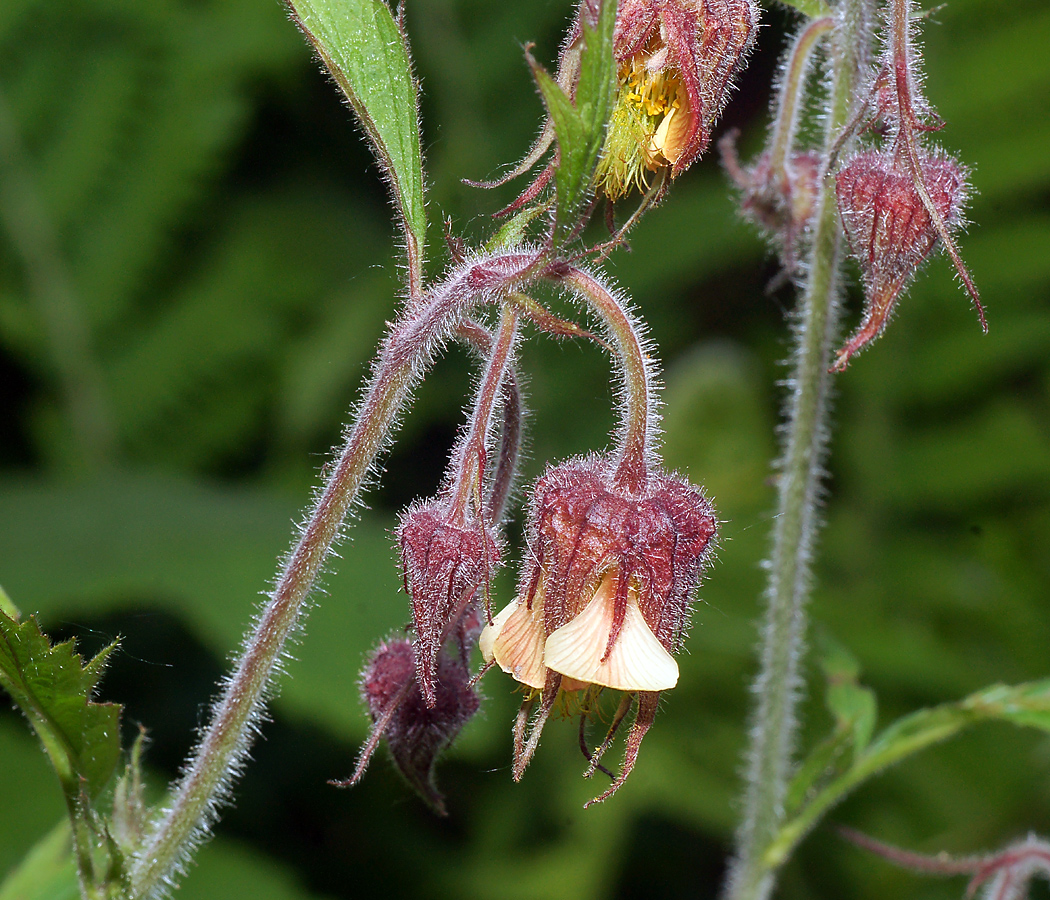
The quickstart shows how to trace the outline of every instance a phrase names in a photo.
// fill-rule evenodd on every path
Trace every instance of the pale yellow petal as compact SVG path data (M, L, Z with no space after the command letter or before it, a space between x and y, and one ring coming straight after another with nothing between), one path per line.
M623 691L660 691L675 687L679 673L677 664L646 623L633 590L629 593L624 624L607 660L602 663L612 626L615 595L613 579L607 577L585 609L569 623L554 631L546 640L543 654L546 665L555 671L571 678Z
M534 602L533 608L529 609L527 604L515 602L491 642L492 657L500 667L518 681L534 688L543 688L546 680L546 668L543 660L544 632L542 607L539 602ZM503 616L505 609L497 619Z
M495 616L491 624L486 624L479 637L479 648L486 663L490 663L494 660L492 647L504 624L518 606L516 598Z
M659 155L670 164L674 165L685 150L685 146L693 121L693 113L683 89L677 93L681 99L678 105L671 108L661 121L651 141L649 152L650 156Z

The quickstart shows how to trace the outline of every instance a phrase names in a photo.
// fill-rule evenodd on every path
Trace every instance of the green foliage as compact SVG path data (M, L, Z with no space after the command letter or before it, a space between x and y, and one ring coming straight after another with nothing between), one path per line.
M2 587L0 587L0 613L13 620L20 618L20 614L17 608Z
M63 820L43 838L7 876L0 884L0 900L75 900L80 897L80 892L72 850L71 832L68 820Z
M591 194L594 169L605 138L606 129L613 103L616 77L613 52L613 31L617 6L616 0L605 0L601 5L598 20L593 26L584 15L581 19L583 47L580 56L580 72L574 96L570 98L558 83L528 54L529 62L557 134L559 164L555 174L556 190L555 228L556 240L565 238L577 225L578 212Z
M286 549L299 500L271 490L220 489L179 479L124 475L81 486L6 484L0 492L0 511L23 523L20 529L0 535L0 551L10 583L34 599L35 609L49 618L122 608L133 597L185 618L202 644L221 659L235 649L279 554ZM295 677L285 685L277 705L297 717L309 719L354 741L362 738L367 727L353 699L359 662L377 638L404 624L386 521L369 519L358 524L354 542L343 553L345 560L324 581L334 600L320 605L311 615L309 632L296 652ZM68 566L56 567L52 562L55 543L70 550Z
M118 889L122 855L112 844L105 821L96 814L91 805L111 778L120 756L120 705L96 702L91 699L116 641L99 652L86 665L74 651L73 639L52 646L33 617L19 623L0 611L0 683L32 725L62 786L70 821L81 888L87 897L114 896ZM31 883L40 866L25 874Z
M383 0L287 0L300 27L349 101L371 141L377 158L390 181L405 227L414 279L418 283L422 274L426 224L420 138L415 87L405 38Z
M981 721L997 720L1050 732L1050 679L1012 687L996 685L957 702L915 712L890 725L867 746L858 750L851 765L812 795L801 809L783 825L776 839L766 850L765 857L771 866L780 866L797 843L828 809L840 801L851 790L882 770L921 750L955 735L964 728ZM803 763L803 769L809 771L814 767Z
M119 705L93 702L92 698L106 662L116 645L110 644L85 664L75 651L72 639L52 646L33 616L19 623L0 612L0 684L10 695L29 720L45 748L67 795L77 796L82 790L90 800L95 797L111 778L120 755Z
M860 668L858 663L848 650L825 634L820 662L828 682L826 700L829 709L835 719L837 730L848 731L855 752L860 752L866 747L874 729L877 712L877 703L874 692L858 683Z

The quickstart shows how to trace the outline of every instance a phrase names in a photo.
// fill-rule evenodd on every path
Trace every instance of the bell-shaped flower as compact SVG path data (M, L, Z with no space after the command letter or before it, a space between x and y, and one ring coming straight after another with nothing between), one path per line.
M717 522L711 505L701 492L677 477L652 473L641 490L626 490L615 483L611 461L591 456L571 461L548 471L537 484L531 505L528 555L518 596L482 630L480 643L483 656L541 695L541 707L528 740L516 742L515 776L519 778L538 742L541 729L559 693L592 687L613 689L639 695L639 709L628 743L628 754L621 774L602 800L620 786L633 765L642 736L652 723L658 693L676 686L679 673L674 654L681 649L695 590L716 538Z

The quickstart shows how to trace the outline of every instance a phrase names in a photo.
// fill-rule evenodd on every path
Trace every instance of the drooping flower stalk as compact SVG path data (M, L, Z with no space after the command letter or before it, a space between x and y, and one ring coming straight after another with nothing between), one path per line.
M673 655L681 650L695 590L716 542L717 524L713 508L701 491L676 475L663 473L653 446L656 418L653 412L652 366L636 323L615 294L591 273L564 263L549 274L557 283L574 291L603 322L623 377L621 420L614 453L574 459L549 468L531 490L527 553L523 561L518 596L491 620L479 637L482 656L530 688L515 723L513 777L519 781L538 746L542 730L559 697L577 694L584 719L597 693L606 688L625 692L607 739L592 753L588 750L581 720L581 746L590 764L585 775L593 775L632 704L637 710L626 740L623 764L610 787L590 803L604 802L622 786L635 765L642 740L655 719L660 693L677 685L679 669Z
M501 319L489 352L488 364L477 393L468 433L457 450L458 458L454 461L456 476L454 509L459 521L465 521L469 516L472 503L475 513L487 514L489 506L482 498L482 488L486 470L487 446L496 408L502 392L517 332L518 309L513 303L504 303Z
M410 595L415 638L414 646L418 685L428 708L437 703L435 675L439 652L455 631L465 644L464 619L474 604L480 589L488 596L488 587L500 561L500 539L496 521L489 517L490 503L483 497L489 434L510 363L517 332L518 308L512 301L504 302L499 327L489 346L486 367L478 387L468 426L453 450L443 485L437 496L411 505L401 516L398 535L406 592ZM351 784L359 778L369 758L363 753ZM375 733L367 746L374 747Z
M981 895L984 900L1020 900L1029 896L1029 885L1038 877L1050 882L1050 842L1033 834L1016 841L996 852L960 857L954 857L943 851L934 855L920 854L883 842L850 828L838 827L840 835L863 849L871 852L902 868L926 875L948 877L966 874L972 876L964 896L970 900L983 888Z
M772 890L776 873L762 857L783 819L783 803L791 770L801 684L799 669L806 631L806 605L810 591L810 561L819 523L818 507L829 431L830 359L839 323L841 243L833 181L826 178L817 197L807 281L795 325L796 342L782 455L779 462L778 499L766 595L767 611L760 641L760 670L753 688L756 698L748 749L743 821L737 835L737 849L726 886L729 900L764 900ZM839 10L832 51L833 83L825 135L825 160L848 120L870 38L868 0L845 0Z
M781 75L776 106L776 115L772 130L769 162L772 170L779 173L783 171L795 142L801 112L805 95L804 87L818 42L834 29L835 19L831 15L807 22L798 35L788 57L787 63Z
M502 519L514 481L521 449L523 405L520 387L513 368L508 368L504 374L500 444L497 459L493 467L487 503L487 513L490 521L497 523ZM457 328L457 333L477 349L484 356L491 355L496 340L485 327L470 319L464 319Z
M338 461L308 519L255 626L245 637L244 649L213 708L211 723L173 790L172 799L134 860L130 873L132 897L141 898L170 883L193 848L204 837L243 764L286 641L299 620L304 605L345 518L411 390L438 349L459 320L473 306L502 295L533 275L541 260L536 253L517 251L475 260L460 267L447 281L429 293L429 303L413 305L395 324L381 348L373 374Z
M922 161L916 139L919 122L916 110L914 60L910 31L913 27L910 0L892 0L891 12L891 49L894 83L899 117L898 128L897 151L904 156L913 178L915 189L932 219L937 232L977 310L982 328L986 333L988 328L978 291L960 255L950 231L937 205L931 197L924 177Z
M646 354L640 335L640 326L625 310L609 289L590 273L580 268L567 267L559 280L579 295L603 321L614 341L623 376L623 415L618 440L618 462L615 478L623 487L637 487L644 484L652 446L652 433L657 419L652 406L652 366L650 357Z
M775 105L775 115L767 147L753 164L746 168L739 163L736 150L737 130L731 130L718 142L723 164L741 192L741 211L767 234L775 245L783 267L781 275L769 286L770 290L796 274L798 246L811 221L819 183L822 161L818 153L796 148L799 119L804 107L810 71L817 46L834 28L835 17L827 16L808 22L800 31L788 53L780 78Z

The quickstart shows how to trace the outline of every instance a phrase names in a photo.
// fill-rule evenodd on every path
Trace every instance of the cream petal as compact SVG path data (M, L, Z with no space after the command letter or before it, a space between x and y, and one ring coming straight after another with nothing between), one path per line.
M490 624L486 624L479 637L479 648L486 663L492 663L494 660L492 647L506 621L515 610L518 604L516 599L510 603L495 616Z
M693 112L683 89L679 89L678 95L680 99L662 120L651 140L649 151L654 157L657 153L670 164L674 165L686 149L685 143L693 123Z
M530 610L526 604L515 601L513 610L509 607L500 613L497 620L510 610L491 642L492 657L500 667L518 681L534 688L542 689L545 685L547 672L543 659L544 634L542 605L536 601Z
M629 593L624 624L607 661L601 662L606 650L612 625L615 596L612 579L606 578L584 610L569 623L554 631L545 642L543 657L547 666L567 677L623 691L660 691L672 688L677 684L679 673L677 664L646 623L633 590Z
M675 108L671 108L661 121L655 133L651 139L649 151L651 155L661 155L670 162L674 163L667 155L667 147L668 137L672 123L679 111Z

